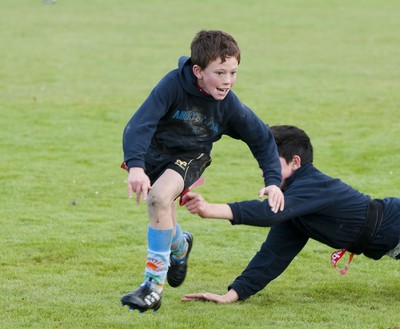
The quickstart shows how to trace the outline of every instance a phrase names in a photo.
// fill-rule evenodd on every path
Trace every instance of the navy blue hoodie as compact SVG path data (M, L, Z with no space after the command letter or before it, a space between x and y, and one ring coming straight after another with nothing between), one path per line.
M267 201L256 200L239 202L230 204L234 217L231 223L236 224L271 227L267 239L245 270L230 286L238 293L240 299L245 299L259 291L283 272L293 259L302 249L309 238L319 241L335 249L348 249L357 238L366 218L370 197L361 193L338 179L332 178L322 173L311 164L306 164L295 171L293 175L286 179L285 202L285 208L282 212L272 213ZM383 204L383 217L381 225L362 254L373 259L379 259L389 251L396 247L400 238L400 199L396 198L374 199Z
M178 68L170 72L157 84L148 97L128 122L123 133L123 140L124 160L128 167L144 167L146 151L150 145L158 149L162 152L175 153L196 152L210 154L213 143L221 138L224 134L243 141L248 145L264 174L265 185L281 185L281 168L276 146L272 133L262 120L239 100L231 89L224 100L216 100L200 91L196 85L197 80L192 71L192 65L189 57L180 57L178 64Z

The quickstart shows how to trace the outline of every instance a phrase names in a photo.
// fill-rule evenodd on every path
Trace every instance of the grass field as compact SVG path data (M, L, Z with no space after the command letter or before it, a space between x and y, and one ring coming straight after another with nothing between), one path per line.
M400 3L395 0L318 1L314 0L182 1L94 0L90 1L62 0L50 5L38 0L1 0L0 19L0 194L1 328L352 328L400 328L400 265L385 257L379 263L358 255L346 276L340 276L329 264L331 249L311 241L282 276L247 301L228 305L196 302L183 304L179 299L186 293L204 291L223 293L256 252L268 233L267 229L229 226L226 222L200 219L179 208L180 225L195 237L188 278L177 290L166 285L162 307L158 313L137 314L120 307L120 297L141 283L147 246L146 233L148 220L144 203L136 206L126 195L126 173L118 168L122 159L121 134L127 121L161 77L176 66L179 55L189 55L189 43L199 29L223 29L232 34L242 47L242 60L234 92L269 124L295 124L306 130L312 139L315 151L315 165L332 176L338 177L375 198L399 195L400 177L400 61ZM206 183L198 189L209 201L223 202L254 198L262 183L256 163L243 143L225 137L213 148L213 165L205 173Z

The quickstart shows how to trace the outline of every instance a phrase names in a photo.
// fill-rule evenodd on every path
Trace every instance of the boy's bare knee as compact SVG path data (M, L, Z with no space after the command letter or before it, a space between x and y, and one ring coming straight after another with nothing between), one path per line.
M170 207L172 201L170 197L166 195L163 195L163 193L159 193L156 191L151 191L148 196L147 201L147 205L149 209L153 209L153 210L157 209L161 209L165 207Z
M157 207L158 203L158 199L157 196L153 194L149 194L147 199L147 203L148 207L157 208L158 206Z

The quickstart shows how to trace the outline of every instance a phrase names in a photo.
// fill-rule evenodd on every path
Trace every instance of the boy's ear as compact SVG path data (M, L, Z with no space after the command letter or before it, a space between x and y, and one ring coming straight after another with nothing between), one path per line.
M197 79L202 79L201 69L199 65L195 64L192 69L194 74L195 75Z
M292 159L293 169L295 169L295 170L301 167L301 160L300 156L296 155L294 155Z

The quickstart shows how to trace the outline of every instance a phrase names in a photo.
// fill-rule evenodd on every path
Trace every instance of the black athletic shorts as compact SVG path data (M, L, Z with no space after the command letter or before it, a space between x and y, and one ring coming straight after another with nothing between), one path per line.
M205 169L211 164L211 158L208 154L202 153L190 152L174 154L165 154L151 147L150 147L146 155L145 164L145 171L149 178L152 184L164 173L166 169L172 169L181 175L184 181L184 190L191 186L196 181L200 178Z

